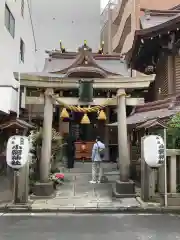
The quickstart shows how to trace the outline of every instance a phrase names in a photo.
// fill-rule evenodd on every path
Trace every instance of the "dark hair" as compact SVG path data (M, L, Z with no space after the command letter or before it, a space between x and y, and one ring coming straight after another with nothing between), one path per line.
M96 141L101 141L101 140L100 136L97 136L96 139Z

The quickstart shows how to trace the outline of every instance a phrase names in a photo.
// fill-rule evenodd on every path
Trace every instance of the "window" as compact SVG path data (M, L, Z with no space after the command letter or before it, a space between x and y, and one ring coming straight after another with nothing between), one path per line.
M14 38L15 34L15 20L8 6L7 5L6 3L5 8L5 25L7 29L10 33L13 38Z
M20 59L23 63L24 61L25 47L25 44L21 38L20 41Z
M24 0L21 0L21 14L23 18L24 16Z

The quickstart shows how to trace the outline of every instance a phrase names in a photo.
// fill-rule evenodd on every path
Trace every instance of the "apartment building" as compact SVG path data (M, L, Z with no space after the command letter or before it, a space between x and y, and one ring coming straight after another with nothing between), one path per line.
M19 82L15 80L13 72L17 71L21 72L26 71L35 71L35 49L36 49L34 36L31 15L31 5L30 0L0 0L0 51L1 55L0 60L0 112L1 114L5 113L8 114L11 112L16 112L18 104L18 92Z
M179 4L179 0L165 0L167 1L159 0L160 1L154 0L117 0L114 4L114 0L110 0L106 7L101 15L101 41L104 41L105 43L104 51L109 53L114 52L123 54L128 52L132 46L134 35L135 30L140 29L139 19L142 13L141 9L142 10L149 9L155 10L153 9L163 10L172 8Z

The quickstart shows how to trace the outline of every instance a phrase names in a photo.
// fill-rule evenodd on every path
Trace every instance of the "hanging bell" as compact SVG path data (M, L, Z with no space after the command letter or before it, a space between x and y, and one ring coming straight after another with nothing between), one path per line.
M60 115L60 118L64 119L65 118L69 118L69 114L67 110L65 109L67 108L63 108L63 109Z
M106 116L105 112L102 110L101 109L98 116L98 120L106 120L107 119Z
M90 121L88 116L87 113L85 113L81 121L81 124L90 124Z

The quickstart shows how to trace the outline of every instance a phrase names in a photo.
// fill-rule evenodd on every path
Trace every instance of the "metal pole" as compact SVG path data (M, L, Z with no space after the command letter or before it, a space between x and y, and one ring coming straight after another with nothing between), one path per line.
M164 140L165 150L164 155L165 159L164 166L165 164L164 169L164 179L165 177L164 181L165 185L164 183L164 189L165 187L164 192L164 198L166 208L168 204L167 201L167 159L166 154L167 148L166 150L167 136L167 131L165 127L164 129Z

